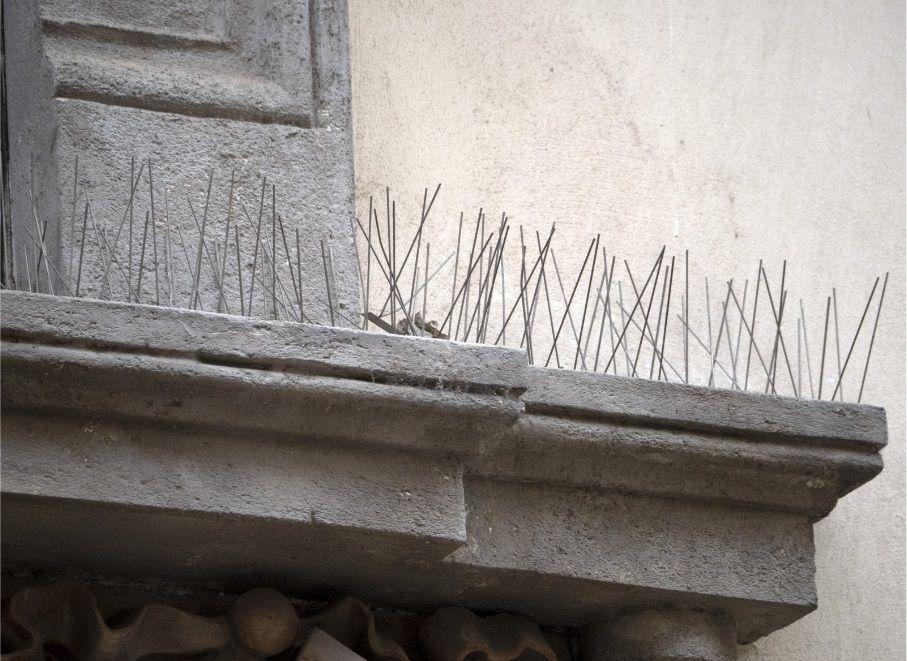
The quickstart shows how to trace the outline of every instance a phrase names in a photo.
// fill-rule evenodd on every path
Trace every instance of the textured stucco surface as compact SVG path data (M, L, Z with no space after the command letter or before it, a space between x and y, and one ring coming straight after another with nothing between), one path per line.
M387 2L352 0L350 10L357 213L365 215L368 196L391 186L401 206L418 212L424 187L444 183L433 213L453 220L484 205L493 219L504 209L515 222L541 230L558 221L563 268L577 272L588 238L600 231L609 249L637 266L652 258L664 242L676 254L689 247L697 276L718 280L751 277L761 256L775 273L787 257L790 288L805 299L810 324L821 327L826 294L836 285L841 308L857 316L874 277L888 268L892 275L864 401L886 407L890 434L882 475L846 498L816 529L818 611L740 652L743 659L800 661L904 658L905 230L905 160L904 7L898 2L633 3L577 0L552 8L551 3ZM454 249L457 227L432 234L433 250ZM569 255L565 237L575 237L579 247Z

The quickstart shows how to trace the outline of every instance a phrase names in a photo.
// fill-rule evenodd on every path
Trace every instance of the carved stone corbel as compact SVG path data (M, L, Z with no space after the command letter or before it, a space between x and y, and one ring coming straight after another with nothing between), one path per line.
M556 656L536 624L528 620L504 613L481 618L464 609L449 607L440 609L423 622L418 635L428 661L463 661L468 658L486 661L556 661Z
M178 658L195 657L220 661L254 661L271 658L301 661L412 661L402 645L378 629L372 612L364 602L348 597L311 616L300 617L291 601L274 589L259 587L247 591L238 597L227 614L211 617L191 614L167 605L149 604L105 620L91 591L73 580L61 579L51 584L26 587L10 595L3 607L2 618L4 652L0 661L37 661L60 658L84 661L136 661L150 657L171 656ZM467 658L488 661L556 661L556 656L535 623L505 613L481 618L461 608L441 608L422 622L417 635L426 661L462 661Z
M162 604L150 604L105 622L91 591L74 581L63 579L49 585L24 588L11 596L3 607L3 646L11 651L2 655L2 661L37 661L55 657L53 650L61 650L82 661L133 661L154 655L199 656L226 661L251 661L268 658L301 646L300 658L327 646L325 638L330 637L335 641L333 648L343 647L350 650L350 658L366 658L370 661L408 661L406 654L399 645L376 630L373 616L365 604L354 599L344 598L327 610L307 618L300 618L291 602L278 591L268 588L253 588L239 596L227 614L215 617L197 616ZM309 646L310 638L317 633L317 640Z

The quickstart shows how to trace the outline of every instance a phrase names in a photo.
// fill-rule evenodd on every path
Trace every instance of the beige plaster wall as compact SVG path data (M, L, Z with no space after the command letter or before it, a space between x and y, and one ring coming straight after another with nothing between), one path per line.
M818 611L741 652L746 660L904 659L905 329L905 7L898 1L657 2L577 0L557 4L541 0L515 2L350 0L357 208L364 217L368 196L390 186L400 205L401 226L414 223L425 186L443 183L429 235L439 256L455 244L457 214L484 206L493 220L506 210L514 222L541 231L557 220L561 268L577 271L590 238L600 231L608 249L644 269L663 243L677 255L689 248L697 274L718 283L752 276L760 257L775 273L788 258L790 287L805 299L810 325L820 328L828 289L836 285L844 317L856 320L875 276L889 269L888 304L880 324L865 400L888 408L891 438L882 476L846 498L817 528Z

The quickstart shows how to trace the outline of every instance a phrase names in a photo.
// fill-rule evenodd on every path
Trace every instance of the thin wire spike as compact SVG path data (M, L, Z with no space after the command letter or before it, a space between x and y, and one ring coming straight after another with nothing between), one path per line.
M594 359L593 372L598 372L598 365L604 330L604 325L607 317L610 324L609 330L611 341L611 346L614 351L614 334L613 330L614 324L612 319L610 295L615 263L615 255L613 255L611 262L608 268L604 268L603 274L606 282L606 296L603 305L603 315L600 324L599 338L596 347L596 354ZM606 254L604 246L603 249L603 263L606 264ZM597 296L601 296L601 292Z
M52 269L59 279L61 284L66 288L70 295L72 295L72 291L55 265L52 260L45 260L45 265ZM39 245L39 242L31 232L26 225L21 226L35 245Z
M501 296L502 331L502 344L505 345L507 344L505 317L506 304L505 293L505 266L502 261L501 268L501 278L500 282ZM534 300L536 295L538 295L539 281L537 278L537 287L536 294L534 294ZM459 243L459 236L458 238L458 245Z
M364 295L364 313L363 329L368 331L369 323L370 298L371 274L371 262L372 256L371 251L366 250L366 281ZM367 244L371 244L372 221L371 219L373 204L373 199L370 194L368 211L369 227L368 233L366 237ZM299 244L298 237L297 232L297 244ZM300 271L300 279L303 273Z
M801 340L802 336L801 331L801 319L798 315L797 324L797 373L798 377L796 397L801 397L803 393L801 355Z
M463 212L460 212L458 227L458 233L455 254L455 260L454 273L451 285L451 306L453 309L455 293L457 284L459 268L459 264L461 245L461 238L463 223Z
M141 302L142 285L142 281L144 270L144 265L148 232L149 224L149 212L146 210L144 227L143 232L143 236L140 253L139 269L137 281L136 303Z
M688 332L689 310L689 250L685 249L685 278L684 313L685 336L684 339L684 355L685 357L684 364L685 375L684 380L685 384L689 384L689 341Z
M424 329L428 326L427 311L427 295L429 276L430 242L426 242L426 253L424 271L423 299L422 312L423 325Z
M828 333L829 316L831 301L831 297L827 297L826 315L825 316L823 341L821 355L821 359L818 394L818 399L822 401L822 396L824 380L824 373L826 349Z
M217 308L218 312L226 310L227 304L224 294L224 283L226 271L229 238L231 225L235 180L235 169L231 169L231 174L228 201L228 206L223 244L222 255L220 263L219 288L219 295Z
M526 287L526 247L524 243L523 229L522 224L519 229L521 246L521 267L519 281L521 288ZM529 344L529 320L526 299L524 299L521 305L521 310L524 322L524 330L519 347L523 347L525 341ZM532 359L528 358L531 365L533 363ZM528 357L530 354L530 350L528 347Z
M299 228L295 227L296 259L297 272L300 286L298 293L298 303L301 319L306 320L306 316L304 312L303 297L303 287L302 282L303 272L301 266L301 250L300 243ZM367 293L368 291L368 275L367 277ZM368 306L368 295L366 301ZM369 259L371 263L371 255Z
M302 286L301 273L299 283L294 273L292 257L287 240L284 226L281 215L279 213L277 218L283 245L284 246L286 258L289 269L292 284L296 301L299 302L301 296L299 291ZM359 260L357 253L356 258L357 264ZM356 242L354 236L354 247Z
M243 271L240 247L240 240L238 227L234 226L234 232L236 255L236 260L238 287L240 307L240 316L246 316L243 282L242 277L242 271Z
M664 370L663 366L665 351L665 341L667 336L668 330L669 315L671 307L671 298L673 283L675 264L675 258L673 255L670 267L670 274L668 291L668 295L666 303L666 309L665 324L663 328L662 343L659 355L659 378L665 377L666 382L668 377Z
M591 243L577 278L575 282L570 296L566 303L566 309L558 328L555 338L555 344L557 344L557 340L566 319L570 312L570 308L575 294L583 275L591 253L596 242L594 239ZM545 365L547 368L554 350L554 344L546 360ZM553 264L555 263L553 257ZM579 344L579 337L577 340Z
M705 284L706 308L708 331L708 341L709 351L711 358L710 370L708 384L711 386L714 380L714 373L715 363L712 359L713 349L713 339L711 319L711 307L709 287L708 278L704 278Z
M396 211L396 201L392 201L391 232L389 236L389 248L391 260L390 265L390 272L394 280L394 288L398 290L398 285L400 274L397 265L397 234ZM412 332L415 334L415 329L412 325L406 308L401 308L400 313L407 317ZM392 321L396 326L396 314L392 309Z
M492 269L492 277L487 292L487 298L481 321L481 328L482 330L480 340L483 344L486 342L492 302L494 291L494 286L501 268L506 243L510 228L508 224L506 215L502 213L502 221L499 230L499 235L504 231L504 237L502 245L494 264L490 264L490 269Z
M745 329L752 338L751 327L749 326L744 318L745 313L744 310L745 302L739 302L733 289L731 293L733 303L734 302L745 325ZM764 373L769 379L770 369L766 365L757 345L754 343L752 348L753 348L758 359L764 371Z
M153 250L153 261L155 284L155 304L160 306L160 294L158 266L158 255L157 240L153 185L152 172L152 162L150 158L148 160L149 187L151 211L152 244Z
M567 300L567 296L560 273L554 251L552 250L553 265L556 275L563 302ZM571 330L575 342L579 343L579 335L571 312L569 307L567 307L567 317ZM581 369L586 370L585 362L581 361Z
M381 270L383 275L386 279L392 288L392 293L403 307L404 305L399 292L390 273L385 271L385 269L378 254L375 250L374 246L370 243L369 247L375 254L377 264ZM390 266L391 262L382 244L380 228L378 222L377 212L375 212L376 230L379 247L382 251L388 265ZM408 326L415 335L415 327L410 319L407 318ZM357 218L357 223L360 227L361 231L366 232ZM374 322L376 317L370 319Z
M167 188L164 186L165 220L166 267L168 280L168 302L171 307L174 306L175 301L174 294L174 288L175 284L172 233L169 217L169 208Z
M866 359L859 392L858 403L862 401L862 396L875 338L877 328L881 312L887 286L889 273L887 272L885 276L874 324Z
M650 328L649 323L649 318L654 297L661 274L661 266L664 255L664 247L658 258L658 265L656 271L656 279L653 284L646 312L644 316L644 321L643 326L645 332ZM643 333L641 333L632 368L632 376L636 376L638 363L641 353L643 339ZM642 295L645 290L641 290ZM650 337L652 337L650 330ZM628 269L629 275L630 270Z
M95 238L102 261L109 263L112 257L116 261L116 256L112 252L106 236L106 230L101 230L94 218L93 211L89 200L89 214L95 234ZM106 278L108 293L108 300L112 300L112 288L109 273ZM118 269L119 267L122 275L122 268L117 260ZM107 255L105 258L105 248L106 247Z
M413 318L413 301L415 294L418 279L419 267L419 263L422 244L422 232L421 228L417 232L417 248L414 260L413 274L411 281L410 301L408 309L408 313L411 318ZM423 204L425 206L426 202L425 198L427 194L427 188L425 192Z
M586 296L584 303L583 313L580 326L580 333L577 339L577 348L575 354L573 369L576 369L577 362L581 354L581 340L585 326L590 293L591 293L596 264L599 250L600 236L598 233L595 240L595 247L593 251L593 261L591 267ZM585 350L584 353L584 366L585 364Z
M496 338L493 344L497 344L500 340L505 327L524 296L526 291L526 284L531 281L537 267L544 269L545 261L550 251L550 246L555 230L555 225L553 224L546 242L544 246L540 248L540 253L535 262L531 270L526 283L522 286L517 299L513 305L503 325L502 330Z
M669 276L669 265L665 266L665 275L662 279L662 287L660 297L660 302L657 317L657 322L654 335L655 341L652 348L649 377L650 381L654 376L657 354L657 346L660 335L662 318L662 314L665 302L666 288Z
M540 271L540 276L542 279L548 314L553 341L555 349L556 366L561 369L560 359L555 338L555 327L554 316L552 310L545 268L543 264L543 267ZM536 234L538 248L541 256L542 252L542 246L538 230ZM507 324L506 320L503 324L502 335Z
M739 319L732 364L732 369L733 375L737 378L737 372L738 360L740 356L740 342L745 320L742 310L746 308L747 302L749 284L749 280L745 280L744 292L743 292L741 308L739 310Z
M328 263L331 280L331 290L334 294L334 299L338 307L337 314L341 317L340 308L340 300L337 294L337 278L335 268L335 262L333 256L333 249L329 241L327 248Z
M636 329L643 335L649 347L654 347L660 359L663 355L656 344L652 335L644 332L643 326L635 319L629 316L629 323L633 324ZM683 380L683 376L668 359L664 359L664 365L668 367L675 374L679 380ZM628 364L630 363L630 354L625 344L624 351ZM620 307L623 314L626 314L626 310L620 303L616 303Z
M837 307L837 298L836 289L832 288L832 304L834 324L834 334L838 373L841 373L842 369L839 334L839 327ZM840 400L844 400L844 387L841 387L839 394Z
M524 327L520 347L526 342L529 363L533 365L529 312L525 296L521 304L521 309L524 322ZM526 247L523 243L523 229L521 225L520 229L521 239L521 261L520 284L521 288L527 287L526 266Z
M711 350L702 340L693 329L689 329L690 335L700 346L708 356L712 356ZM732 376L720 362L715 365L731 380ZM680 314L676 316L681 323L686 324L683 318Z
M833 402L841 385L845 370L846 370L865 319L880 279L881 278L877 277L870 295L868 299L863 312L850 347L845 360L842 370L839 374L836 387L831 398ZM886 277L888 282L888 271Z
M479 314L479 320L477 324L476 340L478 343L481 332L480 325L484 310L484 302L483 292L489 289L488 282L492 275L492 270L490 266L485 272L485 280L480 279L473 313L464 335L464 341L468 341L469 334L475 320ZM510 228L506 228L504 235L499 233L497 242L493 252L493 257L496 258L503 250L508 234ZM480 267L481 269L484 255L484 251L480 253Z
M583 349L584 357L588 353L590 341L593 335L593 329L595 326L596 317L598 313L601 296L602 287L605 282L605 279L608 273L608 264L605 247L602 247L603 261L603 267L602 272L594 301L594 307L590 322L590 332L587 333ZM601 345L601 330L603 326L600 326L600 337L599 341Z
M808 339L808 335L806 327L806 315L804 311L803 300L799 299L799 305L801 313L801 323L804 342L804 349L808 380L808 384L811 398L814 398L814 389L810 357L810 353Z
M193 283L191 300L192 300L191 306L193 310L200 300L199 289L201 270L202 253L205 245L204 237L206 228L208 204L209 203L214 171L211 169L206 195L205 207L202 220L198 245L195 272L193 279ZM191 200L187 197L191 212L192 210Z
M533 298L530 304L530 319L528 333L528 342L532 342L532 336L536 327L535 319L539 308L539 299L541 291L542 281L542 269L536 277L536 282L533 295ZM504 274L504 266L503 262L501 266L502 272L502 277ZM502 303L504 308L504 297L502 297Z
M747 329L750 335L750 339L745 370L744 389L746 392L748 384L752 351L756 345L755 328L757 307L759 299L760 285L761 282L760 277L763 270L763 262L761 258L759 262L757 277L757 283L755 289L755 293L753 311L750 327ZM743 310L742 315L743 318Z
M459 315L463 312L463 300L466 296L470 281L470 277L473 271L477 266L486 247L493 237L492 233L486 238L479 256L476 260L471 260L468 266L464 281L455 296L454 303L448 311L439 329L443 332L448 322L453 320L453 316L454 310L458 303L461 303ZM457 337L456 334L451 337Z
M127 205L129 225L128 234L128 263L127 274L128 272L127 286L130 291L132 290L133 266L134 240L134 207L133 200L131 197ZM133 155L130 160L130 190L134 187L135 167L135 156Z
M328 306L331 324L333 327L335 324L334 311L329 278L329 272L326 253L325 249L324 240L320 240L321 247L321 251L324 269L327 298L328 298Z
M776 371L778 364L778 348L781 347L792 387L793 391L795 388L795 381L788 354L784 337L781 332L782 318L784 313L787 296L784 287L787 261L783 261L782 281L780 303L777 313L775 307L773 297L764 268L763 272L763 276L767 291L767 296L769 300L774 319L777 325L774 347L773 358L771 365L773 370L771 379L773 391L775 395L775 381Z
M193 268L190 259L189 254L187 250L181 228L179 224L175 226L181 247L187 267L187 272L191 275L193 272ZM200 303L199 309L204 310L204 308ZM191 298L188 304L191 305Z
M276 186L272 183L272 219L271 228L272 232L271 259L271 281L272 303L272 317L277 319L277 287L276 283L277 277L277 232L276 193ZM334 325L333 320L333 311L332 314L332 326ZM330 292L329 294L329 302L330 300Z
M618 288L619 296L618 303L621 311L622 323L622 328L624 329L631 319L625 320L626 313L623 302L623 291L621 285L621 281L618 281ZM623 337L623 350L626 358L625 361L625 375L629 377L630 375L630 355L628 351L627 340L626 336ZM622 337L619 333L618 346L622 346ZM617 376L617 364L612 372ZM616 347L612 346L612 353L614 354ZM608 370L608 365L607 364L605 370L606 374ZM638 328L643 332L642 328L637 324Z
M76 220L76 211L78 187L78 169L79 165L78 154L75 158L73 185L73 191L72 210L69 241L70 241L70 246L67 270L67 276L70 283L72 282L72 272L74 256Z
M28 291L34 293L35 291L32 283L31 276L30 268L28 260L28 250L23 250L27 280Z
M472 269L470 269L465 276L464 285L465 288L463 297L460 300L460 308L458 314L456 329L452 336L455 340L459 335L462 319L465 323L464 311L469 309L469 302L471 283ZM468 261L469 264L473 264L474 253L476 246L476 240L479 233L480 225L483 214L482 208L480 208L476 221L474 232L474 236Z
M722 332L726 322L727 316L727 308L730 298L733 281L729 280L727 286L727 292L725 301L722 307L722 314L719 327L718 328L714 353L712 357L712 362L710 380L708 384L711 388L714 384L714 374L713 367L718 364L718 355L722 339Z
M37 216L37 209L35 203L34 196L32 195L32 213L39 240L35 242L39 250L39 257L37 261L35 269L36 273L36 285L39 285L40 267L43 261L50 294L55 294L54 290L53 283L49 268L50 257L47 253L45 239L47 231L47 221L44 222L43 231Z
M252 315L253 305L253 297L255 285L255 275L258 262L258 252L261 241L261 227L263 215L264 196L267 182L267 177L263 177L262 184L258 217L257 223L255 227L255 238L253 252L253 259L251 272L252 276L250 283L249 301L247 306L250 316Z
M82 227L80 245L80 249L77 274L76 289L75 296L80 297L80 290L82 269L83 265L84 253L85 238L87 226L88 214L89 207L86 201ZM27 250L25 254L27 255Z
M740 389L738 385L737 378L731 334L731 321L727 317L725 325L724 323L728 352L732 370L731 385L732 389ZM728 302L726 302L723 307L723 315L727 315Z
M120 236L128 214L133 207L135 193L140 182L145 163L141 163L134 182L132 182L130 190L130 195L126 209L118 227L117 232L114 238L111 254L116 254L116 249L118 245ZM105 279L109 279L109 271L111 263L109 259L105 266Z

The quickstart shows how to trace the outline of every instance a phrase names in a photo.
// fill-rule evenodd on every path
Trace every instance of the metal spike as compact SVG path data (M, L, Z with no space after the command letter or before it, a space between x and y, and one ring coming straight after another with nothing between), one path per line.
M845 360L842 370L839 374L836 387L830 400L835 400L835 397L841 385L845 370L846 370L856 343L864 322L868 310L871 303L880 279L881 278L877 277L870 295L868 299L863 312L850 347ZM886 274L886 280L888 283L888 271Z
M594 245L596 242L594 239L591 243L577 278L574 284L570 297L567 299L565 312L557 330L554 343L556 344L562 328L566 319L569 314L571 305L578 286L580 282L590 255L593 250ZM546 360L545 365L547 368L554 350L554 344ZM577 340L579 344L579 337Z
M888 271L885 276L874 324L866 359L859 392L858 403L862 401L862 396L875 338L877 328L888 282Z

